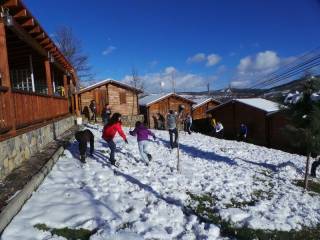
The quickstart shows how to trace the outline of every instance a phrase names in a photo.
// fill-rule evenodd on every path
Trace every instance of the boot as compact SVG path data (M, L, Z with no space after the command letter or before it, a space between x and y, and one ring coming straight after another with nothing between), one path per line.
M148 160L151 161L152 159L152 155L148 153L147 154Z

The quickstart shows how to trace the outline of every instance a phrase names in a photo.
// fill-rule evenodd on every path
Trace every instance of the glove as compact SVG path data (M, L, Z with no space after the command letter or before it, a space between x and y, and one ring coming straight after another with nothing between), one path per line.
M126 138L125 143L128 144L128 140Z

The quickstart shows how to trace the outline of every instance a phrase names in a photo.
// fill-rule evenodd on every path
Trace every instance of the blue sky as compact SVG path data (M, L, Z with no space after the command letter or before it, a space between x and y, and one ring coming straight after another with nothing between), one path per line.
M66 25L72 27L76 36L82 41L83 49L90 57L90 61L97 80L109 78L128 81L132 66L136 68L140 76L145 82L146 89L150 91L157 91L162 81L166 90L171 88L171 78L175 79L178 90L205 90L208 82L212 89L224 88L230 84L236 87L243 87L256 81L263 75L278 69L282 65L295 59L302 53L320 46L320 0L249 0L237 1L193 0L93 0L89 1L59 0L52 1L34 0L25 0L24 2L48 33L52 34L59 26Z

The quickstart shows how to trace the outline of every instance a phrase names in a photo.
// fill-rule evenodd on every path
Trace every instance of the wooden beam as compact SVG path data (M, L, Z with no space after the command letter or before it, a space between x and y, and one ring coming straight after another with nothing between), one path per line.
M63 83L64 87L65 97L68 97L68 86L67 79L67 75L64 74L63 77Z
M47 50L49 50L53 48L54 46L55 45L51 42L45 46L43 47Z
M31 34L40 33L41 31L41 29L39 25L35 27L30 31L29 30L29 34Z
M35 37L36 40L40 40L45 38L45 33L43 32L41 33Z
M19 3L19 0L8 0L2 5L5 7L9 7L7 8L13 7L17 7Z
M27 20L20 25L23 27L31 27L35 26L35 22L33 18L31 18Z
M50 63L48 59L47 58L44 62L45 67L46 79L48 90L48 95L52 96L51 95L53 94L52 89L52 81L51 68Z
M14 18L24 18L28 17L28 14L26 9L23 9L19 11L15 14L14 13Z
M48 37L46 38L40 42L40 45L48 45L46 44L50 43L50 39Z
M14 19L13 21L13 25L8 27L12 30L20 39L26 43L40 54L44 56L47 56L47 51L44 50L39 43L28 34Z
M12 128L12 133L15 133L16 129L16 124L15 111L14 100L12 96L12 91L10 77L9 73L10 73L8 58L6 39L6 32L5 25L0 19L0 53L1 51L0 58L0 66L1 80L0 85L8 88L8 90L5 94L4 102L2 104L1 109L4 110L4 119L2 119L7 127Z

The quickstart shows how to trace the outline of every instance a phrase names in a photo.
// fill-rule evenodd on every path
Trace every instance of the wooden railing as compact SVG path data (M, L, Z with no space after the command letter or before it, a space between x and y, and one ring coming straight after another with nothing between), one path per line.
M12 90L12 96L14 100L14 109L15 113L16 129L24 128L24 127L49 120L68 114L69 112L67 99L62 97L49 96L40 94L32 93L22 91Z
M6 95L6 91L7 93L8 89L9 88L0 86L0 133L1 133L9 131L12 126L12 123L9 118L11 118L10 117L7 111L8 108L10 103L8 98Z
M16 90L12 90L11 97L8 92L8 88L0 86L0 134L6 133L12 129L15 124L17 130L34 124L39 123L53 119L68 114L69 112L67 99L62 97L50 96L22 91ZM13 99L12 107L10 105L10 100Z

